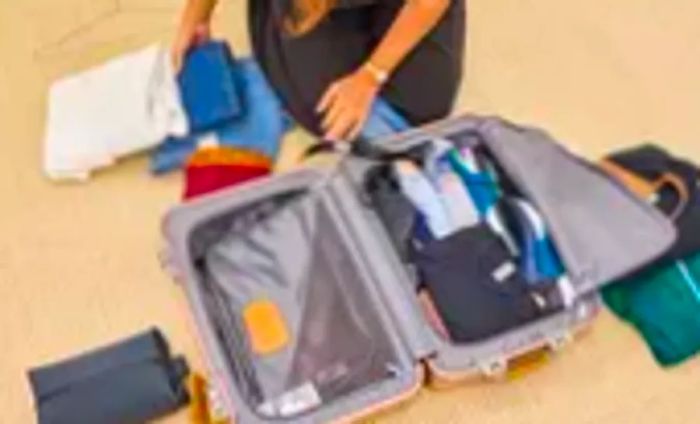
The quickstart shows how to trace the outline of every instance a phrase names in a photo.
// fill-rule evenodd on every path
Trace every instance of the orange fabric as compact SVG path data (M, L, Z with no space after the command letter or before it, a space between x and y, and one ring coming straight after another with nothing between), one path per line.
M285 321L278 307L272 302L268 300L260 300L252 302L246 306L243 312L243 318L248 335L251 342L252 350L256 353L262 355L274 353L287 345L290 337Z
M213 147L206 147L198 149L188 160L187 166L192 167L215 165L227 165L232 164L246 166L271 168L273 165L272 160L261 153L256 151L242 148L237 148L222 146L217 146Z

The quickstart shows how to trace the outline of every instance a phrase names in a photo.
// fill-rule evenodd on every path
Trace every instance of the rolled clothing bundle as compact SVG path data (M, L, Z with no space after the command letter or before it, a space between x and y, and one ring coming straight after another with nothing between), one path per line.
M132 424L143 423L172 412L188 403L189 399L185 385L185 379L190 370L184 357L171 357L166 340L158 329L153 329L127 339L57 363L39 367L29 371L29 379L34 393L39 424Z

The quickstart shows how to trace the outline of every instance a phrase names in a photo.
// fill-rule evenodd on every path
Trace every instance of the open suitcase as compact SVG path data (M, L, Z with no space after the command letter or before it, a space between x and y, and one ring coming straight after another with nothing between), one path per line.
M459 382L474 376L502 376L515 359L533 352L558 348L593 320L599 307L597 288L639 268L661 254L676 238L674 227L652 207L640 201L598 169L565 150L543 132L492 118L465 116L410 131L382 141L381 154L371 158L350 154L328 169L304 169L225 190L174 208L163 221L167 243L163 264L185 290L209 366L211 380L232 419L238 422L348 422L410 398L426 381L439 385ZM524 324L469 343L451 343L430 325L416 295L416 270L397 250L392 236L367 193L367 177L387 161L437 138L459 145L485 149L499 166L501 174L541 211L570 281L568 300ZM245 331L250 302L263 298L278 305L287 328L276 331L289 337L263 356L264 348Z

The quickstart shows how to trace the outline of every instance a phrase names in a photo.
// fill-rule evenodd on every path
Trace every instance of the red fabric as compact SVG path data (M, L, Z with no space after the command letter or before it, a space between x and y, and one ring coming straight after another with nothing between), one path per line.
M183 195L184 200L190 199L218 190L235 185L270 174L271 170L269 167L238 165L227 165L191 166L186 168L185 175L185 189Z

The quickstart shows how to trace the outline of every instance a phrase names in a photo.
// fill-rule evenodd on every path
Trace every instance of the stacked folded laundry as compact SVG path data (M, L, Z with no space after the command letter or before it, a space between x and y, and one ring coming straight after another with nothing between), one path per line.
M216 45L207 44L199 47L189 55L180 79L187 112L194 124L185 137L170 137L155 150L151 157L151 171L155 174L162 174L176 170L186 165L188 158L199 148L213 144L257 151L274 160L279 152L280 140L291 126L291 122L284 112L280 102L267 82L263 73L255 61L248 59L243 59L232 62L219 58L222 54ZM226 70L226 74L216 74L211 77L223 81L219 85L229 86L224 81L227 76L234 79L238 91L230 93L239 96L241 114L236 114L233 105L228 106L229 119L209 119L202 115L203 108L196 105L217 105L220 110L225 109L226 99L204 95L202 90L196 87L211 83L212 79L207 77L207 73L202 71L202 66L189 66L190 63L196 64L196 55L207 55L210 68L213 63ZM216 93L220 97L229 93L229 90L220 90Z
M176 75L165 49L159 45L153 45L136 52L126 54L94 68L56 81L50 88L44 156L44 170L49 179L86 181L94 171L114 164L119 158L139 152L154 149L150 166L155 175L184 167L199 148L219 145L264 156L266 174L277 155L281 138L291 124L257 64L252 60L235 60L226 42L211 40L196 46L187 54L181 72Z

